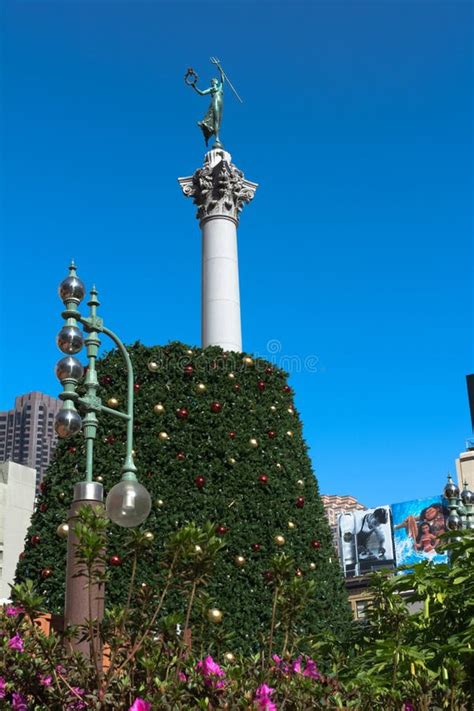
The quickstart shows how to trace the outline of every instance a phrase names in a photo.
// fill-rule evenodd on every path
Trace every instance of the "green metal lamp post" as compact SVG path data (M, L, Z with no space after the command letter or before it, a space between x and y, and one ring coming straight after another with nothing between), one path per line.
M124 419L127 424L126 453L122 469L121 481L109 491L106 501L106 510L109 517L114 523L124 527L134 527L144 522L151 509L151 498L145 487L138 482L133 457L133 416L134 382L133 368L128 352L116 334L104 326L102 319L97 316L98 299L95 287L90 290L89 315L84 318L77 309L85 294L85 286L77 277L75 264L71 263L68 277L62 281L59 287L59 294L66 308L62 314L65 324L57 336L57 346L66 355L56 364L56 374L63 387L63 391L59 396L64 405L56 417L55 428L59 437L67 438L77 434L82 428L86 445L86 479L75 484L73 500L68 519L74 520L80 507L85 504L97 507L103 507L103 485L94 479L94 441L96 437L98 424L97 415L103 413ZM125 412L105 406L97 393L98 387L96 365L101 333L111 338L123 356L127 370L127 406ZM82 624L89 616L89 602L83 579L77 577L74 526L70 524L68 539L68 556L66 580L65 625ZM75 356L86 345L88 365L84 383L86 393L80 397L76 389L85 369ZM103 616L104 590L97 589L92 596L94 600L93 618L100 620ZM87 641L75 645L75 649L88 653Z
M474 529L474 493L468 487L466 481L462 490L460 493L458 486L453 481L450 474L448 474L448 481L444 489L444 495L448 502L449 515L447 521L448 528L451 530L470 529Z

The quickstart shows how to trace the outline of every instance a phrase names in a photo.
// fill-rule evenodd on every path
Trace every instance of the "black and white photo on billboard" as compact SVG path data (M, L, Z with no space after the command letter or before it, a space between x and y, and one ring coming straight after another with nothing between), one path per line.
M395 564L394 558L393 531L391 512L389 505L385 505L371 509L353 511L340 514L338 521L338 532L340 551L344 572L347 577L355 576L383 568L393 568Z

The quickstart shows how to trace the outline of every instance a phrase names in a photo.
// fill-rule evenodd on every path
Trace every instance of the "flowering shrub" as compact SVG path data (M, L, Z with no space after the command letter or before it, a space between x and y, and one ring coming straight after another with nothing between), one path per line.
M438 709L465 711L472 708L472 615L474 603L474 538L471 532L451 544L452 568L420 566L410 575L389 579L382 575L375 578L375 599L366 624L355 626L351 644L335 640L301 640L286 623L285 610L289 610L288 599L305 598L299 586L286 585L285 570L292 568L282 556L275 561L273 573L275 587L273 623L257 654L251 657L233 657L229 641L220 637L216 624L215 652L206 654L199 640L199 625L194 621L192 645L188 634L194 603L210 605L203 591L212 570L212 562L221 545L211 529L197 529L191 525L177 532L168 544L169 582L161 591L135 590L132 576L128 607L108 610L99 632L105 652L103 665L94 653L87 658L77 652L65 654L65 649L78 634L88 638L96 627L87 623L80 629L70 629L62 634L44 634L37 622L43 604L30 581L14 587L15 604L0 610L0 708L21 711L80 711L84 709L124 711L244 709L248 711L291 711L353 709L360 711L428 711ZM166 596L170 590L183 595L184 618L166 615ZM105 532L105 522L87 510L79 515L83 531ZM400 587L411 591L408 601L424 599L422 612L409 615L406 601L397 593ZM135 531L130 548L134 555L145 555L146 537ZM280 623L287 630L275 652L275 630ZM78 551L86 561L86 543L80 543ZM92 568L85 572L86 586Z

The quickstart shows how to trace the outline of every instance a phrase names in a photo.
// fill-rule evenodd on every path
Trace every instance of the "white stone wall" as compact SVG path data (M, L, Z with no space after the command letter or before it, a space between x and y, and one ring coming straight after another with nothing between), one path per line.
M0 464L0 600L6 600L10 598L10 586L13 582L17 563L24 546L24 540L34 507L36 479L36 469L8 461Z

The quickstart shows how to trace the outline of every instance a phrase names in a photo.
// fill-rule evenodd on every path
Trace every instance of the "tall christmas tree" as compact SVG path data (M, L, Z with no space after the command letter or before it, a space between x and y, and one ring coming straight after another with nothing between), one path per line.
M192 177L178 179L184 193L196 203L203 238L202 349L176 343L149 348L137 343L129 348L135 374L135 458L139 477L151 494L154 507L143 528L154 533L153 560L139 561L138 580L154 586L161 584L158 560L169 535L188 522L212 523L226 545L207 590L211 605L223 611L222 628L234 635L234 648L253 649L261 631L268 629L271 612L271 560L278 552L286 552L294 562L294 575L316 581L314 599L306 608L300 623L302 633L342 632L351 617L331 536L286 374L270 363L242 353L237 248L237 226L241 208L253 198L257 185L246 180L218 139L206 155L204 164ZM36 579L52 612L61 612L64 598L66 543L61 534L70 504L73 483L84 478L84 440L81 434L59 444L44 483L17 572L17 579ZM106 492L119 480L125 447L125 424L119 419L100 416L94 458L94 477L103 483ZM130 569L124 546L126 531L112 525L108 548L111 580L107 587L107 603L123 601ZM126 400L126 376L121 355L114 350L97 363L101 399L110 407L117 407ZM206 119L206 134L218 136L220 109L214 95ZM180 606L177 597L168 611Z

